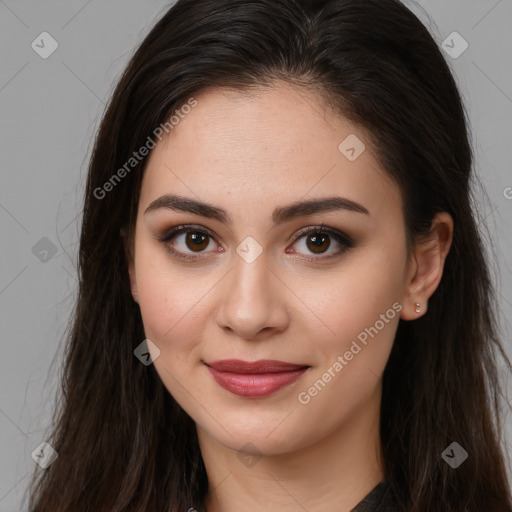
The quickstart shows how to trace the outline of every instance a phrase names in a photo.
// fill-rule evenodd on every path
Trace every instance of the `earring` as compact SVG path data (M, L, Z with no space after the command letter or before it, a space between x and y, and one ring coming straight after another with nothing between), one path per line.
M415 304L416 308L415 311L416 313L420 313L420 306L422 306L418 303Z

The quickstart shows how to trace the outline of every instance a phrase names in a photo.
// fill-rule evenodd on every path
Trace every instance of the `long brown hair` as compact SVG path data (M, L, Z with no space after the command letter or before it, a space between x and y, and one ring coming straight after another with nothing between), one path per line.
M32 512L141 511L183 511L200 508L209 484L199 449L194 422L166 390L152 365L144 366L134 355L134 349L145 339L140 310L131 295L121 229L133 232L146 156L130 169L125 164L183 104L206 87L236 87L271 86L274 80L283 80L317 91L343 115L366 130L383 166L401 188L409 244L428 231L435 213L449 211L455 222L454 238L440 285L429 301L428 314L413 322L401 321L383 379L381 435L385 476L403 512L468 511L512 512L512 498L507 482L500 414L501 388L496 364L500 355L512 371L497 334L495 299L486 256L473 211L473 159L466 112L450 69L435 41L417 17L397 0L179 0L157 23L133 55L112 96L97 135L87 177L78 262L79 290L67 341L59 406L47 441L60 455L47 469L34 472L29 507ZM443 460L441 453L455 441L470 455L456 470ZM123 179L108 182L124 166Z

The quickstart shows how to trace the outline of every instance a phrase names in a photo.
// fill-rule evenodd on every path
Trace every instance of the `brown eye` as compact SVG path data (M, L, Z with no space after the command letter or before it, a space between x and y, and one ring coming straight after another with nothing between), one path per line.
M329 258L338 256L354 245L351 239L343 233L331 228L327 228L322 225L301 230L296 237L292 249L286 249L286 253L298 253L304 255L304 259L314 262ZM173 228L161 235L156 237L158 241L163 243L170 252L177 257L191 261L202 259L210 252L224 252L223 247L216 244L214 235L205 229L192 226L181 225ZM327 252L332 246L334 240L334 250ZM213 242L213 247L208 250L211 242ZM318 257L310 257L314 254Z
M213 235L203 229L196 228L193 226L179 226L173 228L157 238L158 241L164 243L167 249L176 256L186 259L192 260L201 257L202 253L211 252L206 250L214 239ZM217 252L222 251L222 248L217 250Z
M316 234L311 234L306 237L306 244L309 250L314 253L318 254L322 253L328 249L330 245L330 239L328 235L321 233Z
M188 231L185 238L185 243L188 248L193 251L202 251L208 246L209 242L209 235L205 234L206 233L192 231Z
M319 226L301 230L297 235L293 246L293 250L288 250L285 252L290 253L290 252L304 254L308 260L315 261L332 257L338 256L346 250L352 248L354 244L348 236L334 229ZM327 252L331 247L334 240L334 250ZM313 258L307 256L313 254L319 257Z

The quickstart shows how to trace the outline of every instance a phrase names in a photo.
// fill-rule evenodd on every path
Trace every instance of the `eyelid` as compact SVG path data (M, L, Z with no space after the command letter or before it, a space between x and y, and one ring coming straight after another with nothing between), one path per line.
M316 232L326 233L331 235L338 239L338 238L342 239L343 243L348 245L352 245L353 243L350 237L344 233L334 228L331 228L323 224L303 228L298 231L292 235L294 243L305 235L312 233L318 233Z
M158 233L155 237L157 241L164 242L168 241L169 239L188 231L193 231L202 232L209 235L211 238L215 239L218 237L214 233L207 228L203 226L191 224L183 224L181 225L177 225L165 230L159 236Z

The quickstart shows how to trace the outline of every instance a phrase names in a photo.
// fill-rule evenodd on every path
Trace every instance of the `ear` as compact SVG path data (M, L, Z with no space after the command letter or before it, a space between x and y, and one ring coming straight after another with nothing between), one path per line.
M129 239L126 228L124 226L120 231L120 235L122 239L126 258L129 276L131 292L133 298L136 303L138 303L138 296L136 283L134 261L134 254L133 247Z
M404 320L413 320L419 318L427 312L428 300L436 290L442 277L445 261L451 247L453 236L453 219L446 211L436 214L432 222L429 235L416 242L411 259L406 284L405 298L400 317Z

